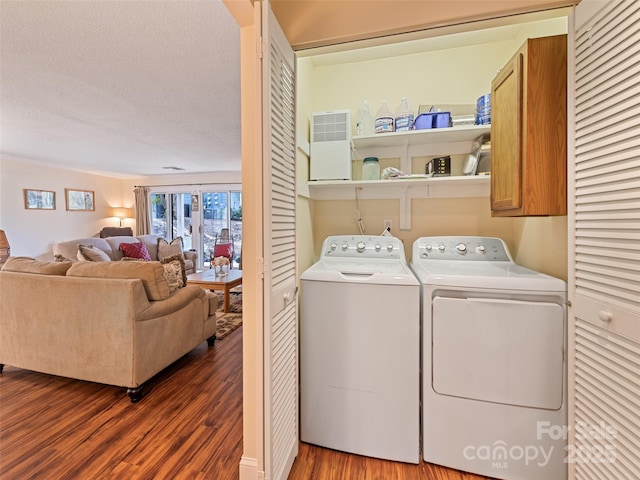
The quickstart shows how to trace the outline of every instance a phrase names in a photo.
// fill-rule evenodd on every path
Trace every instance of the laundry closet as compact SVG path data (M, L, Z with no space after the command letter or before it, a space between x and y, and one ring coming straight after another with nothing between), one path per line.
M351 141L351 181L309 181L309 144L310 123L313 113L341 110L350 111L350 135L355 137L357 110L366 99L374 116L384 100L394 113L404 96L416 117L419 111L475 108L478 98L491 92L491 81L528 38L543 37L567 33L567 16L523 21L515 17L511 25L450 34L428 32L428 38L406 40L398 43L392 37L385 45L367 46L363 43L346 46L297 51L297 58L298 194L299 273L308 267L318 256L323 240L330 235L360 234L359 219L366 235L381 235L387 220L391 221L391 233L401 239L409 260L413 242L419 237L437 235L474 235L498 237L506 241L516 261L525 266L566 280L566 216L515 218L496 218L491 215L489 175L464 176L464 165L476 139L473 135L463 138L436 137L426 148L394 143L393 134L378 133L372 145ZM394 180L362 181L363 159L372 155L379 158L379 171L392 167L412 175L425 174L428 162L435 157L450 156L451 178L436 182L419 178L401 183Z

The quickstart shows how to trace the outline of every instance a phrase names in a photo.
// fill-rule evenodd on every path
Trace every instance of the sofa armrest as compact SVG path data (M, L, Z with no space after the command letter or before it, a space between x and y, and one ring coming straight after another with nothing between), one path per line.
M144 321L170 315L182 309L188 303L198 298L203 302L206 302L204 293L201 288L192 285L179 289L167 299L148 302L145 306L146 308L137 312L136 317L136 321Z
M185 272L187 275L191 274L196 273L198 264L198 255L196 251L192 250L183 251L185 263Z
M194 250L185 250L183 252L185 259L192 260L194 263L194 265L197 265L198 253Z

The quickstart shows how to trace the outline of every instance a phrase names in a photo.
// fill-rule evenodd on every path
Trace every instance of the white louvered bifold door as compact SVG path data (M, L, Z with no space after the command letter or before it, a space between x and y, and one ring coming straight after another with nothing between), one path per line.
M294 55L267 2L263 6L263 28L264 42L263 80L266 117L264 121L265 128L264 161L264 223L265 273L264 284L265 314L264 345L265 351L264 394L265 416L265 479L286 480L298 450L298 378L297 335L295 193L295 93Z
M575 129L574 158L570 158L570 176L573 180L572 210L573 242L571 246L570 291L574 320L571 327L570 364L570 430L567 460L570 464L570 479L640 479L640 1L632 0L602 2L583 1L576 7L574 32L575 80Z

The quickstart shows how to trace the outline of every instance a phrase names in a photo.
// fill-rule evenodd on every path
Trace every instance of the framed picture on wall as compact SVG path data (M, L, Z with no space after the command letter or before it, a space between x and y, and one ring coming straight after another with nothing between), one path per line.
M52 191L29 189L23 189L24 195L24 201L25 209L36 209L53 210L56 208L55 201L55 192Z
M66 211L95 211L94 195L94 191L70 189L65 188L66 206Z

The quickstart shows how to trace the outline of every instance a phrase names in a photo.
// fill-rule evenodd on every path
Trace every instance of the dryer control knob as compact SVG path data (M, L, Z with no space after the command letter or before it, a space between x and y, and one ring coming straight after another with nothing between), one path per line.
M431 251L433 247L432 246L431 244L427 244L425 247L425 248L427 251Z
M392 252L394 247L393 248L393 244L389 243L390 244L387 244L386 248L388 252Z
M467 249L466 245L462 243L458 243L456 246L456 251L461 254L465 254L467 253Z
M476 252L481 254L485 254L486 252L486 248L482 245L480 245L476 247Z
M438 247L438 249L442 252L446 251L445 250L445 246L444 244L440 244Z
M331 243L330 247L331 251L333 251L337 248L337 244L335 243Z
M364 242L361 241L357 243L356 248L358 252L362 252L364 251L366 246Z
M345 251L348 249L348 245L346 242L342 244L342 250Z
M375 250L379 252L381 250L381 246L380 244L376 244L375 246Z

